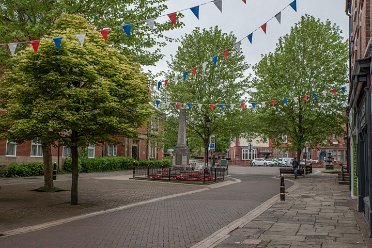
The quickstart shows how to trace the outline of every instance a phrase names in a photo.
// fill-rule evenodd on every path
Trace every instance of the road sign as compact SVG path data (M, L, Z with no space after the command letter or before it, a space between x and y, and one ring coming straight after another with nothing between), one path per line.
M209 144L209 150L215 150L215 144Z
M215 141L215 137L216 136L212 135L210 136L209 149L210 150L215 150L216 146Z

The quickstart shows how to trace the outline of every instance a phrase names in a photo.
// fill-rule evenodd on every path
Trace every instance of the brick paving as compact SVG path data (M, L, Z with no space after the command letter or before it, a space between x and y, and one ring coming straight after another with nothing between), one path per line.
M296 247L329 248L333 247L341 248L348 247L353 248L372 247L370 240L362 231L364 223L358 223L356 219L356 215L361 215L356 213L353 205L355 202L350 199L348 185L338 185L337 178L333 175L327 175L319 173L305 178L300 178L296 181L297 185L297 189L287 195L285 202L277 202L258 217L246 225L231 232L227 238L216 247L220 248L251 247L259 248L268 247L292 248Z
M189 247L244 215L272 196L276 195L279 189L278 181L271 176L247 175L238 175L242 182L219 188L212 188L198 193L151 203L111 213L80 220L38 231L18 235L2 237L0 239L0 247ZM87 185L94 186L98 195L93 203L97 206L101 206L107 199L111 200L114 198L106 198L105 194L101 194L100 188L108 184L114 184L113 188L119 187L121 191L123 187L130 187L125 194L135 198L137 194L147 197L157 190L164 194L171 191L183 191L207 186L137 181L127 181L117 185L110 180L105 180L91 179L89 180L81 180L80 186ZM113 203L107 203L111 208L120 204L126 204L128 200L118 199ZM81 199L84 199L84 194L82 189ZM92 190L89 195L96 191Z

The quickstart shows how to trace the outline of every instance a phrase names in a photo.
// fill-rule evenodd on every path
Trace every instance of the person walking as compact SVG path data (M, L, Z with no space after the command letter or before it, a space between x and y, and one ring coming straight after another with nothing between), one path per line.
M295 157L294 160L292 162L292 167L294 171L295 180L296 178L297 180L298 166L298 162Z

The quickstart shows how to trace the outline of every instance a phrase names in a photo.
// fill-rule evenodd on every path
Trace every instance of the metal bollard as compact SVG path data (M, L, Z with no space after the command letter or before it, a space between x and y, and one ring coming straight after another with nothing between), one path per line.
M280 181L281 181L280 184L280 199L281 201L285 201L285 189L284 178L283 174L281 174Z

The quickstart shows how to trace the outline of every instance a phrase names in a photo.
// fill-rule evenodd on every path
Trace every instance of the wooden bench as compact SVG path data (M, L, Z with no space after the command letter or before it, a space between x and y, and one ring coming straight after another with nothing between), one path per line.
M294 175L294 171L293 168L280 168L280 175L283 174L290 174ZM297 171L297 174L300 175L304 175L304 170L303 168L299 168Z

